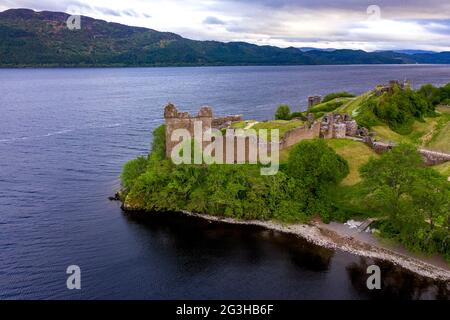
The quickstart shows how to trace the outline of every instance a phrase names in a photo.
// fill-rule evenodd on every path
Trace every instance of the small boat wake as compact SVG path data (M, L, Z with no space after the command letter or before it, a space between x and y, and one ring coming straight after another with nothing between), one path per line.
M76 131L94 129L103 129L114 128L119 127L123 125L123 123L113 123L115 124L95 125L90 125L83 128L75 129L66 129L41 135L31 136L16 137L7 139L0 139L0 143L8 143L20 141L24 141L28 140L46 138L61 135L68 134Z

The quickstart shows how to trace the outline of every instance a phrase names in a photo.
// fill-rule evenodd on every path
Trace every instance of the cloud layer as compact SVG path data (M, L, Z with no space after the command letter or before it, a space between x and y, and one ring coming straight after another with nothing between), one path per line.
M450 2L439 0L378 0L376 7L371 4L375 1L356 0L150 0L107 1L103 0L0 0L0 10L23 7L38 10L65 11L71 13L79 13L110 21L152 28L158 30L175 32L187 37L200 40L243 41L264 45L274 45L284 47L293 46L298 47L345 48L369 50L394 49L418 49L440 51L450 51Z

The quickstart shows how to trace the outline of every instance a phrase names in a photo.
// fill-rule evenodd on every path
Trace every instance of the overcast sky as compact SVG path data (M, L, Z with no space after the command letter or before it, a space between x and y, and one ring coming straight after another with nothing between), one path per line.
M81 14L130 25L147 27L161 31L170 31L192 39L204 40L239 41L280 46L363 49L369 51L385 49L419 49L441 51L450 51L450 0L444 0L255 0L128 0L124 1L108 0L0 0L0 11L10 8L28 8L39 10L61 11Z

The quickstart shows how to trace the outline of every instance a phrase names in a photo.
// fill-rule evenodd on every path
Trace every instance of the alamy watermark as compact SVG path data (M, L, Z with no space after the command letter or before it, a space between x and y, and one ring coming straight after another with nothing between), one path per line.
M372 265L367 268L367 272L370 276L368 278L366 282L367 288L370 290L381 290L381 270L379 266L375 265Z
M368 16L368 20L371 21L377 21L381 19L381 10L380 6L376 5L371 5L367 7L366 12Z
M81 268L77 265L70 265L66 270L66 274L70 275L67 279L66 283L67 289L72 290L81 290Z
M66 25L69 30L73 31L77 30L81 30L81 10L79 7L75 6L69 6L66 11L66 12L70 14L70 15L66 21Z

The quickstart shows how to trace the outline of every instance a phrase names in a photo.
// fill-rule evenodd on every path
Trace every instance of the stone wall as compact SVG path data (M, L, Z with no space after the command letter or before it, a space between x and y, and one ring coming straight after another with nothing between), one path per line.
M172 142L171 137L174 130L179 129L186 129L194 137L194 125L195 121L201 121L202 127L202 131L206 131L207 129L211 128L213 117L212 109L206 106L201 108L197 116L193 117L187 112L179 112L176 107L172 104L168 104L165 108L164 116L166 124L166 156L170 157L172 150L177 144L177 142Z
M308 97L308 109L309 109L315 106L316 105L320 104L322 100L322 97L320 96L312 96Z
M419 151L423 158L424 158L425 164L431 166L441 164L450 161L450 154L443 153L424 149L420 149Z
M334 124L334 130L333 137L331 138L341 139L346 137L347 127L345 123L336 123L338 124Z
M306 139L324 138L328 139L337 138L344 138L348 136L356 136L358 132L358 127L356 122L350 116L345 114L329 113L320 121L314 121L313 115L308 115L309 121L303 126L289 130L281 138L279 146L280 150L290 147ZM194 122L201 121L202 125L201 127L202 133L211 128L221 129L227 127L234 122L243 121L243 117L238 115L214 118L211 107L202 107L196 117L192 116L188 113L184 112L179 112L173 104L166 105L164 114L166 125L166 156L170 158L173 148L179 143L171 141L172 132L177 129L186 129L194 138L195 134ZM250 143L258 143L247 137L240 137L235 140L245 140L245 160L247 161L250 157L248 149ZM234 152L235 160L238 153L236 145ZM226 152L226 145L224 145L223 153L225 158ZM204 142L203 149L210 143ZM273 147L269 145L269 150Z
M285 134L281 139L280 144L280 150L287 148L298 143L303 140L309 139L320 138L320 129L321 127L319 122L314 122L311 126L307 125L289 130Z
M354 137L358 135L358 123L354 120L349 120L345 122L346 126L346 135L350 137Z
M217 118L213 118L212 123L212 127L215 128L220 129L228 127L230 125L235 122L239 122L243 121L243 116L241 115L231 115L229 116L221 117Z
M450 154L424 149L418 149L419 153L421 154L425 164L429 166L432 166L444 163L450 161ZM372 137L365 137L363 141L377 153L380 154L391 150L395 147L395 143L387 143L378 141L374 141Z
M346 136L353 137L358 136L358 125L356 121L352 119L350 115L346 114L341 114L332 112L325 115L322 119L321 124L320 137L326 139L341 138L345 138Z
M401 82L397 80L390 80L388 84L386 85L379 85L375 90L375 94L376 96L380 96L385 93L391 93L394 89L394 87L397 87L401 89L401 90L405 90L405 89L410 87L411 85L410 81L409 80L405 80L403 83L399 83Z

